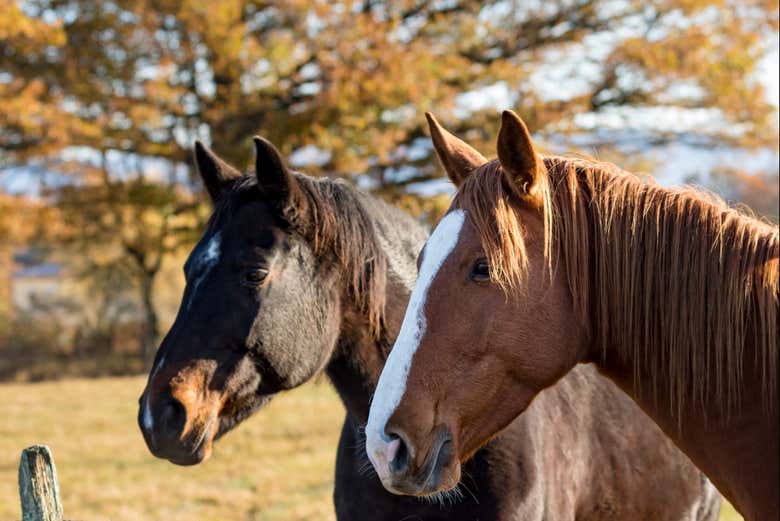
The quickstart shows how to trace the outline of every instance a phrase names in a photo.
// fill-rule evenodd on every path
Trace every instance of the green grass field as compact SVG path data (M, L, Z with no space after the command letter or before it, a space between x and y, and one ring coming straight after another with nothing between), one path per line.
M333 391L325 382L310 384L276 399L266 408L219 442L210 461L202 465L184 468L153 458L146 449L136 423L137 399L145 383L142 377L87 380L73 380L35 384L0 384L0 520L20 519L17 485L17 470L21 448L42 442L52 448L57 467L66 517L77 521L200 520L261 520L266 521L333 520L331 497L336 444L344 412ZM721 516L722 521L742 519L726 506Z

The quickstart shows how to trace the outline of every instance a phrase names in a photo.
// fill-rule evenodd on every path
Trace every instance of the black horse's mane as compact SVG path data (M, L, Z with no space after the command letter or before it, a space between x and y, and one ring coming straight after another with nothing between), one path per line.
M383 214L375 203L369 204L369 197L347 182L326 178L314 178L294 171L291 177L294 183L289 192L277 205L280 216L293 230L307 240L320 261L335 269L339 270L347 282L349 296L360 310L367 314L373 336L378 337L383 329L385 294L388 267L387 256L378 239L378 226L382 226ZM215 206L209 226L218 221L222 215L234 213L238 207L248 202L262 200L265 196L261 191L255 175L248 174L236 179L226 190Z

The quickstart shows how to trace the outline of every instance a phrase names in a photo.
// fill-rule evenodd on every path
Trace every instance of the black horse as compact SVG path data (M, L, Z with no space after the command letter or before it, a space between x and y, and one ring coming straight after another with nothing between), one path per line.
M427 235L420 225L400 211L341 182L315 179L288 170L278 152L269 142L256 137L256 174L243 176L198 142L195 148L196 163L215 207L203 236L185 264L187 284L176 321L162 343L140 401L138 421L151 453L181 465L198 464L211 454L213 441L248 417L276 393L299 386L324 370L339 394L347 410L338 447L334 499L339 520L543 520L716 520L721 498L709 482L623 393L589 367L582 367L542 394L526 412L465 465L460 493L437 502L389 494L374 475L368 475L362 428L367 418L370 398L401 321L416 274L415 258Z

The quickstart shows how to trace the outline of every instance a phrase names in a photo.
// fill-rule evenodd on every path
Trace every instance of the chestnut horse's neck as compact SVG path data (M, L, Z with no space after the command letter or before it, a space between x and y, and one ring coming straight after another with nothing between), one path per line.
M370 318L364 310L352 305L347 290L347 280L342 280L341 330L337 345L326 368L326 373L337 391L348 412L362 425L367 421L370 400L391 347L400 328L407 302L416 278L416 257L427 237L424 227L401 211L365 195L362 200L374 222L375 237L387 259L387 269L386 286L381 294L385 297L382 329L377 336L373 334Z
M569 170L553 163L550 170L560 176L576 176L554 184L560 193L554 194L557 244L577 307L581 308L595 338L590 358L646 411L749 519L767 519L777 515L778 461L777 347L778 335L778 230L742 215L687 189L675 191L647 184L616 170L604 171L582 162Z
M777 491L780 484L780 470L777 463L780 455L777 413L768 414L761 406L763 390L757 377L748 380L743 387L736 410L725 415L719 404L711 404L702 408L693 406L685 409L681 421L672 411L670 405L674 397L661 385L654 395L635 384L631 360L625 360L613 350L597 356L600 372L612 380L637 403L674 442L710 479L724 496L734 505L747 521L775 519L780 508ZM750 362L745 374L760 375L760 369ZM642 370L637 377L649 381L652 375Z

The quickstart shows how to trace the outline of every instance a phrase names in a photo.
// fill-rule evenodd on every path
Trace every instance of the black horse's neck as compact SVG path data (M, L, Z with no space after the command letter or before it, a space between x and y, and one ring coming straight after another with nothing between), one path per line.
M367 420L370 400L389 351L400 328L405 310L416 276L416 257L426 238L426 231L421 225L402 212L366 195L361 201L372 219L377 238L387 258L387 279L385 291L385 304L384 325L378 339L371 336L369 316L352 306L348 298L342 299L342 314L341 331L336 348L326 368L326 373L336 389L349 414L363 425ZM343 293L346 294L346 280Z

